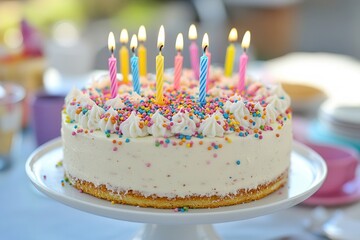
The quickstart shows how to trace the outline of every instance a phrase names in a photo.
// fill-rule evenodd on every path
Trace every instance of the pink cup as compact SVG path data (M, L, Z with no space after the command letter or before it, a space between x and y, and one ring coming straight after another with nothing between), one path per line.
M310 147L323 157L327 165L328 171L327 176L323 184L320 188L315 194L319 196L332 195L341 192L343 187L346 183L351 181L356 178L356 169L358 165L359 160L358 159L357 151L351 148L331 145L309 144L307 145Z

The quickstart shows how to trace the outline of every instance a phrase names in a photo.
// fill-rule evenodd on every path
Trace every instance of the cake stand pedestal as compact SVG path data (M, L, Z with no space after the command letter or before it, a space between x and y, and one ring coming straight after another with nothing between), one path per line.
M324 162L318 154L300 143L294 143L291 155L291 166L289 170L289 178L288 182L284 187L264 198L253 202L231 206L209 209L191 209L186 212L176 212L170 209L164 209L144 208L117 204L113 205L108 201L102 200L80 192L68 184L61 186L61 181L64 177L63 167L56 167L57 163L62 160L63 155L61 141L59 138L49 142L35 150L28 159L26 165L26 171L29 178L37 189L52 198L67 205L80 210L102 216L110 218L134 222L146 223L142 230L132 240L164 240L168 239L177 240L183 239L200 240L220 240L211 224L248 219L272 213L295 205L303 201L316 192L321 185L325 178L327 170Z
M199 240L220 240L219 236L216 233L211 224L201 225L169 225L149 224L145 224L145 225L132 240L163 240L167 239L176 240L192 239Z

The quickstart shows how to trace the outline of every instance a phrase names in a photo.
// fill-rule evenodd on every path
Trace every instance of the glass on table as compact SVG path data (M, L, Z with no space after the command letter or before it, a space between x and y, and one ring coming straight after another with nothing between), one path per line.
M16 84L8 82L0 81L0 170L5 169L10 166L12 156L11 155L14 141L15 137L21 128L22 124L22 117L23 107L22 103L24 99L25 95L25 90L20 86Z

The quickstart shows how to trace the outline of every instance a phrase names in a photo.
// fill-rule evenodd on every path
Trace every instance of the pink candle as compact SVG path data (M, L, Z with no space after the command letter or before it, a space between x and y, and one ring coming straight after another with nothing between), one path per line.
M199 77L199 63L198 59L199 59L198 51L198 47L195 41L193 41L190 46L189 48L190 52L190 55L191 65L194 75L195 79L198 79Z
M189 33L188 36L191 41L192 41L189 47L190 58L191 66L195 79L199 79L199 60L198 47L196 43L197 35L197 31L195 25L192 24L189 29Z
M117 61L113 54L115 49L115 38L113 32L110 32L108 39L108 47L111 53L111 57L108 60L109 72L111 87L111 98L115 98L117 95L118 88L117 79Z
M240 93L244 90L245 86L246 66L247 68L248 57L245 51L244 51L242 55L240 56L239 67L239 78L238 90Z
M181 89L180 88L180 81L182 73L183 59L183 55L182 57L181 52L183 48L183 36L180 32L177 37L175 46L177 51L178 51L177 55L175 56L174 71L174 88L177 90Z
M211 58L211 54L209 50L208 49L207 47L206 52L207 53L205 53L208 58L208 62L207 73L207 80L206 89L206 93L209 89L209 82L210 84L209 78L210 74Z
M181 89L180 88L180 80L182 72L183 61L183 57L179 51L176 57L175 56L175 61L174 84L174 88L177 90Z
M251 36L249 31L246 31L246 32L244 35L242 42L242 46L244 50L243 54L240 56L239 67L239 78L238 89L239 93L243 92L245 90L246 70L248 59L248 55L247 57L246 50L249 48L250 44L250 38Z

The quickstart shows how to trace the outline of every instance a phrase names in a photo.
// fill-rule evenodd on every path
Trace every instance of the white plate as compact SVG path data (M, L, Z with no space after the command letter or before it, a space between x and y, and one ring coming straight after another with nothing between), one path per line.
M347 125L350 127L356 128L360 128L360 104L342 104L344 103L329 100L322 104L320 109L320 113L323 117L339 124Z
M222 207L213 209L191 209L187 212L182 213L171 210L137 207L117 204L113 205L108 201L102 200L80 192L66 183L64 187L60 184L63 177L63 168L55 166L63 157L61 140L58 138L38 148L28 159L26 165L26 172L30 179L37 189L58 201L75 208L95 214L111 218L129 221L138 222L164 224L198 224L215 223L247 219L267 214L293 206L303 201L313 194L321 185L325 178L327 170L324 162L319 155L307 147L295 142L293 148L291 159L291 164L288 184L274 193L260 200L249 203L226 207Z

